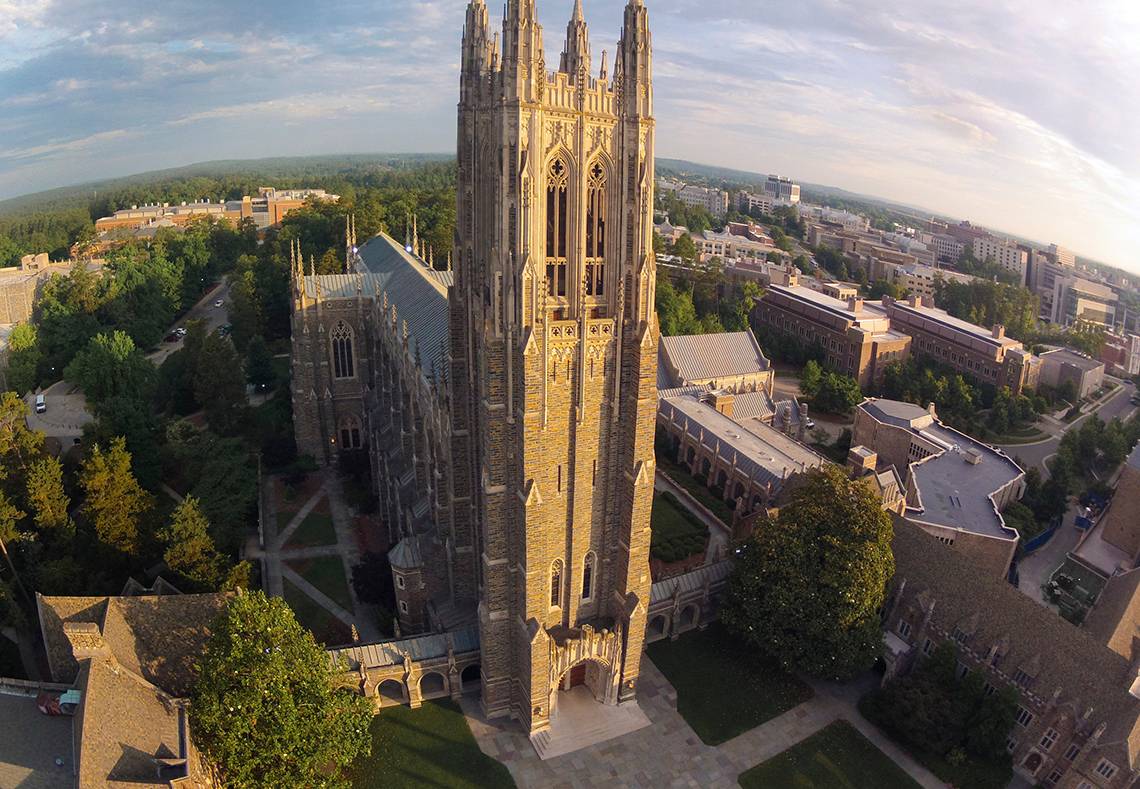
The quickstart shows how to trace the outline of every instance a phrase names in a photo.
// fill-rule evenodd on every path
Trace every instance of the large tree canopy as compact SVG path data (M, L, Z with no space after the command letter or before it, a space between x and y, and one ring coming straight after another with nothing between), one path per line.
M198 668L200 678L193 695L190 716L193 737L200 750L218 769L226 787L347 787L338 770L372 749L369 727L372 716L371 703L351 690L338 687L336 670L328 655L298 623L283 600L255 592L234 597L216 625Z
M894 572L891 522L871 488L863 482L849 480L840 468L830 467L809 473L789 504L782 508L775 521L762 526L739 554L722 611L722 621L737 635L780 662L785 668L827 678L847 678L869 667L878 654L882 639L877 611L883 602L885 587Z

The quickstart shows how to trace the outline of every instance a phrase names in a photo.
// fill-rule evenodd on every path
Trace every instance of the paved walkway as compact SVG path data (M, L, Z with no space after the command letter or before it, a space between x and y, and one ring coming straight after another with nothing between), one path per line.
M717 747L705 746L677 711L675 690L647 657L643 659L637 702L652 724L644 729L565 755L542 761L517 723L507 720L485 721L475 699L465 698L461 704L481 750L505 764L520 787L551 787L573 789L598 786L617 787L736 787L739 774L789 748L837 719L847 720L925 788L940 789L945 785L860 716L855 706L859 696L875 683L873 676L847 685L814 682L815 697L780 716Z
M272 480L266 478L263 494L266 545L264 550L254 547L248 553L250 558L263 560L265 570L264 587L269 595L283 597L285 579L347 626L355 626L363 642L378 641L382 636L375 624L372 611L358 600L350 581L353 566L359 562L359 552L353 531L351 510L344 501L340 481L332 471L322 471L322 484L298 510L278 533L278 505ZM348 593L353 604L351 611L346 610L291 568L287 562L337 555L343 562ZM288 546L288 542L309 514L327 497L337 543L324 546Z

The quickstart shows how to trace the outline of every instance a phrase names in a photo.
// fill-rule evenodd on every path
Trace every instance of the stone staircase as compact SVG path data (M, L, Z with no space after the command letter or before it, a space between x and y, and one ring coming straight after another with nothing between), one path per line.
M648 726L650 721L636 702L627 702L618 706L605 705L595 701L590 691L584 686L559 694L558 705L552 717L549 728L531 735L530 740L541 761L554 758L612 739Z

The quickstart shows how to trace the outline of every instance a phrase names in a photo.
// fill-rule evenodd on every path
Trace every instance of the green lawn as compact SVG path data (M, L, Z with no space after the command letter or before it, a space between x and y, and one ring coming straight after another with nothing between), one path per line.
M473 789L487 787L514 787L515 783L504 765L481 752L459 707L451 700L429 701L416 711L402 705L381 710L371 725L372 751L370 757L359 759L348 772L354 789L408 787Z
M671 562L681 561L705 549L708 539L708 528L680 503L675 497L668 493L654 496L651 520L652 535L651 548L651 556L662 561Z
M348 582L342 561L339 556L323 556L314 558L288 561L286 563L302 577L347 611L351 612L353 607L347 586Z
M299 623L311 631L318 642L328 646L340 646L351 642L351 629L287 580L283 579L284 598L292 609Z
M801 789L913 789L920 785L846 721L839 720L773 758L741 774L738 783L746 789L769 789L773 787Z
M338 543L335 528L331 515L314 510L310 512L298 526L286 543L286 547L309 547L331 545ZM288 522L279 525L283 530Z
M731 525L733 520L733 512L725 502L717 497L707 488L705 484L694 477L685 466L681 465L662 453L657 459L657 466L675 482L707 508L719 519L727 525Z
M751 729L810 699L814 694L810 687L736 641L717 623L702 631L690 631L675 641L662 641L649 645L647 653L654 664L667 678L677 691L679 712L707 745L717 745Z

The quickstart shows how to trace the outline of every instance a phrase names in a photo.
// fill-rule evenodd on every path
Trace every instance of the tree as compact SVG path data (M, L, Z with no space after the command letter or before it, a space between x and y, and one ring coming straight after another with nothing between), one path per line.
M35 326L30 323L21 323L14 327L9 338L7 381L7 388L21 394L33 390L37 381L37 371L42 359L42 354L38 346L38 334Z
M197 746L218 770L225 785L236 788L272 786L348 787L339 770L371 750L369 727L373 713L370 703L338 680L344 669L332 665L326 652L314 640L312 634L300 627L284 600L266 597L261 591L237 595L217 621L198 668L199 673L190 708L191 731Z
M114 397L124 396L141 403L149 401L152 395L155 378L155 368L138 349L129 335L121 330L97 335L79 352L68 366L65 373L66 378L80 386L89 400L98 408L100 404Z
M5 392L0 397L0 481L7 480L14 471L23 472L29 463L41 456L43 449L44 435L27 427L26 419L29 412L27 404L14 392Z
M800 389L803 394L808 397L814 397L818 392L821 385L823 372L819 363L814 360L809 360L802 369L800 383Z
M813 400L813 404L817 409L826 413L832 413L841 414L849 412L862 401L862 393L857 381L852 377L832 372L828 372L823 375L817 392Z
M22 536L18 526L19 521L25 517L25 513L17 508L8 498L4 492L0 489L0 550L16 584L23 590L23 586L16 568L8 550L8 545Z
M688 262L692 262L696 260L698 256L698 250L692 238L689 234L684 234L675 241L672 248L672 253L683 260Z
M85 495L82 512L95 529L102 542L129 555L135 555L138 548L138 525L140 515L150 509L152 503L150 497L140 486L131 471L131 457L122 438L112 440L109 451L105 452L96 444L80 469L80 483Z
M196 398L203 405L211 429L222 435L231 435L236 433L241 423L246 406L245 379L242 369L241 361L231 343L223 337L215 333L206 337L197 361L194 384Z
M661 333L665 336L681 336L701 333L691 293L687 290L676 288L670 280L663 277L657 283L655 302Z
M773 523L761 527L738 556L721 615L726 626L740 638L778 661L786 669L834 679L847 678L869 667L878 655L882 641L878 611L883 602L886 585L894 571L891 522L871 488L863 481L848 479L841 469L829 466L809 473Z
M31 508L35 525L41 531L69 538L74 529L69 513L70 498L66 494L63 483L62 465L58 459L53 457L46 457L31 464L28 471L26 482L27 501Z
M158 538L165 544L164 560L170 569L199 586L207 588L215 588L221 575L224 559L217 551L209 532L209 523L201 511L198 500L188 496L174 510L169 524L158 532Z
M273 365L273 358L264 340L260 335L255 335L248 345L246 359L246 374L248 382L260 391L266 391L272 387L277 377Z

